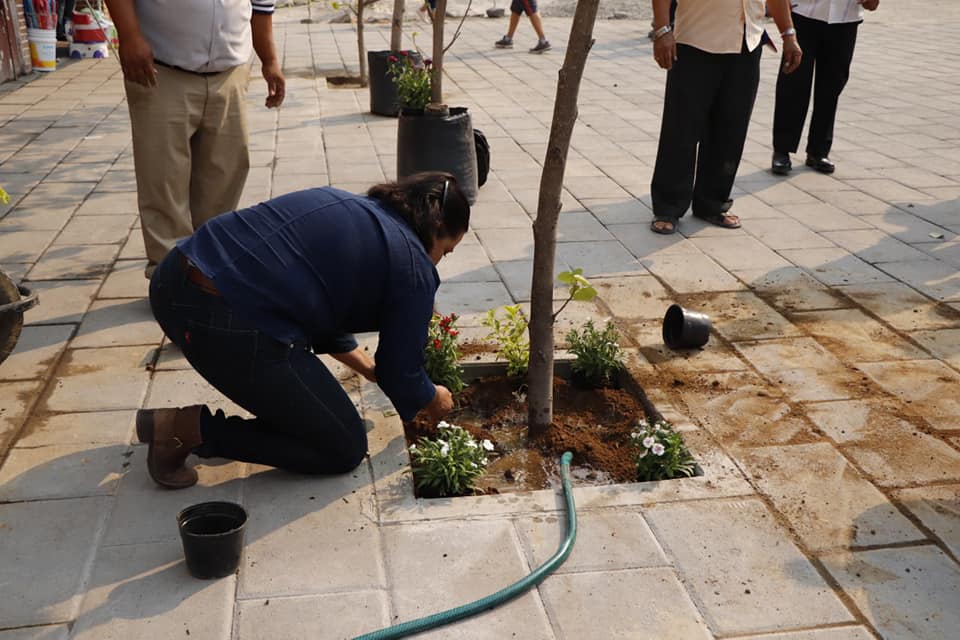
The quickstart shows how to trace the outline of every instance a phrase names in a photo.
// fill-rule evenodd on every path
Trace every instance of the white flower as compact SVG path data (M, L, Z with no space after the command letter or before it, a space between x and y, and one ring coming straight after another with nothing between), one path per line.
M659 443L655 443L651 449L655 456L662 456L665 451L665 447Z
M470 439L466 441L466 446L472 449L478 447L477 443L472 439Z
M648 454L648 450L644 449L639 455L638 458L643 458Z
M492 451L494 450L494 446L490 440L486 439L485 438L482 442L482 447L487 451Z
M445 429L450 427L451 425L445 421L441 421L437 424L438 429Z
M412 444L409 446L409 450L412 452L417 450L416 444Z
M651 436L648 436L643 439L642 443L645 448L649 449L655 446L656 442L655 438Z
M449 452L449 445L445 442L443 442L441 446L440 453L441 456L446 456Z
M638 421L638 428L641 430L645 430L649 428L649 426L646 420L642 419Z
M630 433L630 437L634 439L639 438L641 434L640 432L635 432L637 431Z

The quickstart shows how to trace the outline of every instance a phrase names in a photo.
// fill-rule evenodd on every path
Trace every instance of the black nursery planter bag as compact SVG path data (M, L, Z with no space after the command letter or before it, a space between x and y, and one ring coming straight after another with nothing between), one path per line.
M397 175L401 178L423 171L445 171L454 175L471 205L476 201L478 189L478 178L476 145L470 115L465 107L450 108L449 116L417 115L402 113L398 125L398 142Z

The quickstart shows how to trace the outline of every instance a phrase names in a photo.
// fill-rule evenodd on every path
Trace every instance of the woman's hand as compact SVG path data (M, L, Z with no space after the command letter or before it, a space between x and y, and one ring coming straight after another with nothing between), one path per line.
M669 32L654 40L653 47L654 57L660 67L669 71L677 57L676 44L673 33Z
M858 0L859 4L860 4L866 9L870 11L874 11L878 8L879 0Z
M434 398L424 409L433 421L438 421L445 417L454 407L452 395L449 389L441 385L435 385L436 392Z

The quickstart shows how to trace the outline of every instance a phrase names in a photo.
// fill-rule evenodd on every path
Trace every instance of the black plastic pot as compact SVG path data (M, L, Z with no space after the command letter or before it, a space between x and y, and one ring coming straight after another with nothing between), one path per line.
M711 328L711 319L705 314L685 309L675 303L669 307L663 320L662 333L664 342L670 349L689 349L702 347L708 342Z
M397 174L399 179L423 171L445 171L454 175L471 205L475 202L478 190L478 178L476 148L470 115L466 107L452 107L446 116L402 112L398 121Z
M370 110L373 114L395 117L399 114L398 97L395 85L388 72L389 68L389 56L399 54L393 51L367 51ZM413 60L419 60L421 56L415 50L406 52Z
M505 14L505 8L486 8L486 14L488 18L502 18Z
M240 505L228 502L205 502L188 507L179 513L177 519L188 570L194 578L207 579L224 577L234 572L238 568L243 548L243 542L247 513Z

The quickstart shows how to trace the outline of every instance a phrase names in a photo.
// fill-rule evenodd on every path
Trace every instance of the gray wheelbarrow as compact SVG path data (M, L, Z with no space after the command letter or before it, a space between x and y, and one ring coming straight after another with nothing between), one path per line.
M16 285L6 274L0 271L0 364L4 361L14 349L21 332L23 324L23 313L38 303L38 295L25 287Z

